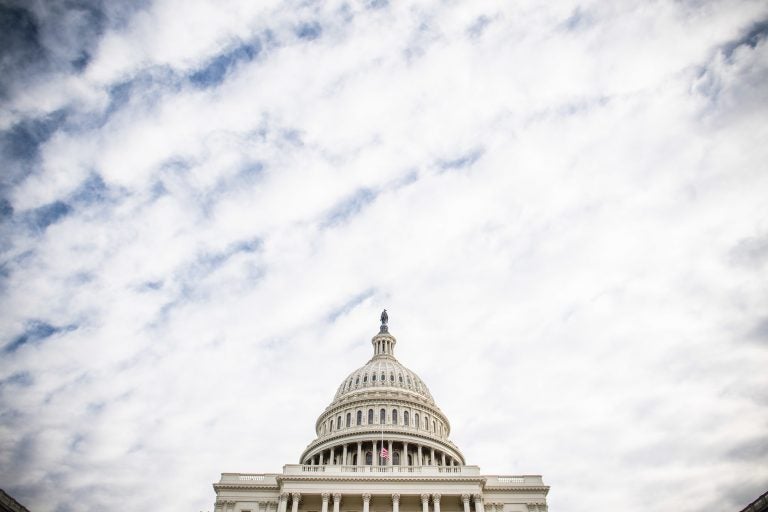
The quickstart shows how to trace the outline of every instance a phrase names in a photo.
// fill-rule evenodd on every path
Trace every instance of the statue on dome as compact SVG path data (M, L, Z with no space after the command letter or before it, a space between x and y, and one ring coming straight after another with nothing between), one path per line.
M384 309L381 314L381 318L380 316L382 326L383 325L387 325L388 321L388 315L386 309Z

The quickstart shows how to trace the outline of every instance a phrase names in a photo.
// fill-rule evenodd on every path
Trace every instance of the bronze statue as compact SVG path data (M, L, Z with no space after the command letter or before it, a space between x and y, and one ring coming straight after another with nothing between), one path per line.
M386 309L384 309L381 314L381 317L380 317L382 325L386 325L388 322L388 315Z

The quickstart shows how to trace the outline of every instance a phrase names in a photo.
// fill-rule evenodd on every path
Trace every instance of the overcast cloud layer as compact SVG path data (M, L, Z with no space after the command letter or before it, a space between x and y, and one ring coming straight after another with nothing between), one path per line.
M380 310L387 306L400 360L423 378L452 422L452 440L486 473L544 475L552 511L622 510L647 512L737 510L768 489L768 4L762 1L478 2L261 2L166 0L137 2L5 1L0 9L0 102L0 485L34 511L211 511L214 481L225 471L274 472L297 458L314 435L314 422L345 375L368 360Z

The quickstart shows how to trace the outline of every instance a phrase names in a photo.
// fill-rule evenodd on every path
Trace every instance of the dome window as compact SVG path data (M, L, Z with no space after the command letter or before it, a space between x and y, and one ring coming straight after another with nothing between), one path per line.
M384 424L386 421L386 413L385 409L382 408L380 411L380 418L379 422L380 424Z
M393 454L393 465L400 465L400 453L401 452L397 451Z
M395 378L394 374L391 374L390 377L390 381L394 383L395 379Z
M356 386L359 385L360 379L359 375L358 375L355 381L355 384Z
M373 462L372 453L371 451L367 451L365 457L365 461L366 465L372 465Z
M373 409L369 409L368 412L368 418L367 420L368 424L373 424L374 414L374 413Z
M408 411L404 411L403 416L403 421L405 426L409 426L409 413Z
M381 375L381 379L382 383L385 382L386 378L385 379L385 375L382 371Z
M398 413L397 409L393 409L392 412L392 423L396 425L397 423L398 425Z
M376 376L377 378L376 374L373 374L372 377L372 381L375 382L376 380Z
M366 374L363 379L363 382L366 383L368 378L367 374Z
M357 414L356 421L356 425L360 426L362 423L362 411L358 409Z
M339 415L337 418L336 428L337 430L341 428L342 417Z
M350 427L351 425L351 413L347 413L346 418L346 427Z
M403 379L402 375L399 375L399 383L402 384L403 384Z
M420 425L420 420L419 415L417 412L414 417L414 425L417 427L421 426Z

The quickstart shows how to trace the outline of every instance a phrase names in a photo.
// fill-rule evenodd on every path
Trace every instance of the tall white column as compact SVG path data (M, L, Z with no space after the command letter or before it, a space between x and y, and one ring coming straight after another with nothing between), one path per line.
M393 465L393 455L394 457L393 448L393 444L391 440L389 440L388 443L388 450L389 458L386 464L390 466Z
M364 493L363 495L362 493L363 505L363 512L369 512L369 504L371 496L369 493Z
M430 455L430 465L436 465L435 455L435 451L434 448L431 448Z
M468 494L462 494L461 497L463 504L464 512L471 512L470 509L470 495ZM327 511L322 511L325 512Z
M475 494L473 497L474 502L475 506L475 512L484 512L484 508L482 500L482 495L480 494Z
M341 496L342 497L340 493L334 493L333 496L333 512L339 512L341 500Z
M442 466L445 466L446 464L446 457L445 452L442 452L441 454L441 458Z
M422 447L423 446L419 445L417 447L417 464L415 464L419 466L423 465L422 452Z
M408 452L408 443L404 441L403 455L404 453L404 460L401 460L401 465L409 466L408 457L409 453Z
M397 493L393 493L392 496L392 512L399 512L399 503L400 495Z
M422 512L429 512L429 501L430 495L425 493L426 494L421 494L422 506Z
M364 461L362 459L362 442L358 442L357 445L357 465L363 465Z
M321 494L322 500L322 505L321 512L328 512L328 502L330 497L330 493L325 492Z
M441 495L437 493L436 493L432 495L433 506L434 508L434 512L440 512L440 501Z
M373 449L372 464L372 465L376 466L380 465L378 464L379 458L379 454L377 448L377 443L374 439L372 442Z
M286 512L286 510L288 495L287 493L280 493L279 497L278 506L278 512Z
M301 494L297 492L293 492L291 496L292 500L292 512L298 512L299 502L300 502Z
M342 465L346 465L348 464L347 457L347 445L346 442L343 446Z

